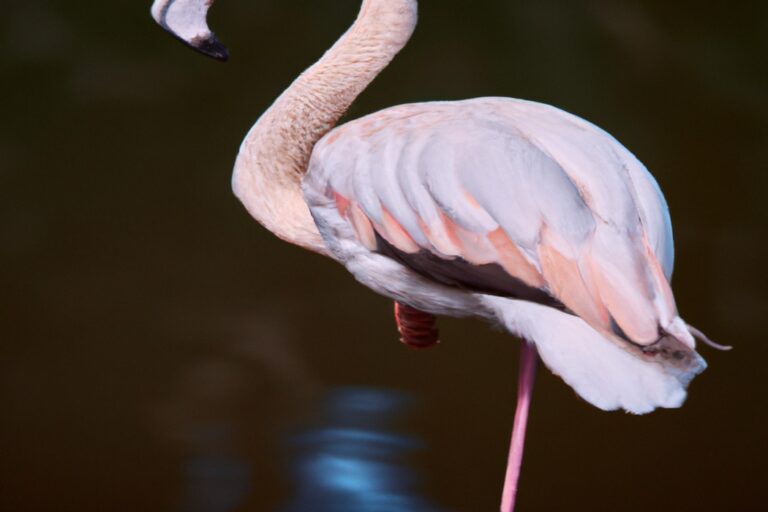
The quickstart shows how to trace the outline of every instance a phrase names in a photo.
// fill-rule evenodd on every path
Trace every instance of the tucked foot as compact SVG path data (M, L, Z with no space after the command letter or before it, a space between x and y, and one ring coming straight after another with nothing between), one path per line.
M398 330L400 334L400 341L404 344L416 349L428 348L439 343L439 331L435 326L436 320L435 316L399 302L395 302L395 318Z

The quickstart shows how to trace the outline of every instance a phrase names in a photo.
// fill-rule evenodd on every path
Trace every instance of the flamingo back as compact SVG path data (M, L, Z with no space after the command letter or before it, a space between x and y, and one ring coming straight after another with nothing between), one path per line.
M669 284L673 263L671 226L663 196L650 174L622 145L599 128L553 107L531 102L501 98L484 98L476 100L406 105L388 109L341 126L322 139L314 149L305 186L334 201L340 214L349 220L362 244L372 251L396 251L402 260L433 278L472 289L562 305L598 330L613 333L643 346L656 342L664 329L671 329L691 346L693 339L676 324L677 312ZM483 277L494 267L501 290L483 285Z

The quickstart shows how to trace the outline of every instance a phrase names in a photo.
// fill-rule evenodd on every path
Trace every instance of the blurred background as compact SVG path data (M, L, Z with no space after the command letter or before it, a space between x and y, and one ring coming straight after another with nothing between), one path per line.
M339 265L281 242L254 223L230 192L229 176L239 143L254 120L292 80L327 49L355 18L360 0L222 0L213 7L210 24L233 53L225 66L190 52L161 31L148 16L150 1L4 0L0 17L1 101L0 148L0 511L175 511L470 512L497 510L514 407L518 340L475 321L441 319L442 346L417 353L398 344L390 302L361 287ZM519 97L550 103L593 121L617 137L650 168L667 194L675 227L677 257L674 287L682 316L718 341L737 347L728 354L701 348L711 367L693 382L686 406L641 417L602 412L586 404L548 371L538 373L518 510L723 511L766 510L768 476L766 354L768 219L768 3L755 1L677 2L651 0L421 0L419 27L411 43L353 106L350 119L398 103L492 95Z

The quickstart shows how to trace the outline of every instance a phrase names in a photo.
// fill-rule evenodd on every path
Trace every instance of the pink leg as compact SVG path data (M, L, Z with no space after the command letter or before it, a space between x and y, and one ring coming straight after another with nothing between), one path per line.
M534 344L523 341L521 345L521 351L518 384L518 395L512 435L501 505L501 512L513 512L514 510L518 482L522 461L529 408L533 390L537 361L537 352Z

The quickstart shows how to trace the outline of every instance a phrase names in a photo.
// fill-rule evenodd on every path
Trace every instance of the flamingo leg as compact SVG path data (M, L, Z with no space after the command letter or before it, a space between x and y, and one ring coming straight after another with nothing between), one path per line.
M519 371L517 401L507 467L501 505L501 512L514 512L517 490L523 455L526 430L530 404L534 385L538 357L535 345L524 340L521 345L520 366Z

